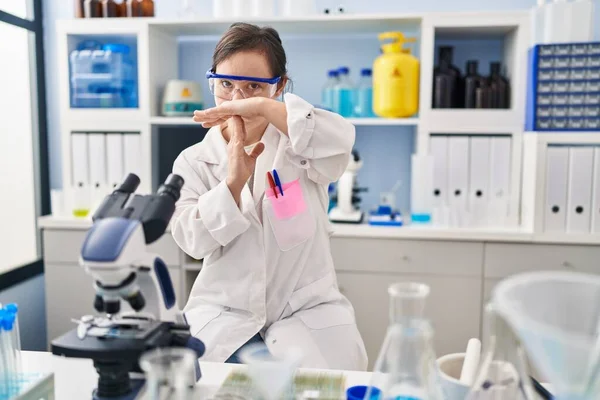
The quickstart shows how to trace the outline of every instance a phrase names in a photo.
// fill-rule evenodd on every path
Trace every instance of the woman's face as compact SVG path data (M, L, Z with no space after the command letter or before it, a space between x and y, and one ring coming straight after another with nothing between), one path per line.
M271 79L273 75L269 66L267 58L263 53L255 51L242 51L234 54L217 65L215 73L222 75L230 75ZM233 99L240 99L244 98L241 91L251 92L257 85L247 81L238 81L232 80L230 81L224 81L217 83L229 87L242 90L235 90L233 95ZM215 95L215 101L216 105L220 105L226 100ZM269 97L268 94L261 97ZM277 96L280 90L277 90Z

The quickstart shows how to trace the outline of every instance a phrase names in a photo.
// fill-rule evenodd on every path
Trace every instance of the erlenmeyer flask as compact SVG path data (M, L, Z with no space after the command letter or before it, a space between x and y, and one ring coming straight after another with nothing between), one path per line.
M195 352L187 348L158 348L142 354L139 363L146 376L146 389L144 394L144 398L150 400L158 400L166 397L163 396L170 395L172 400L190 400L193 396L193 388L196 381L196 375L195 364L197 361L197 356Z
M426 284L407 282L392 284L388 290L390 298L390 324L382 347L374 368L372 380L364 399L399 400L438 400L443 398L437 380L436 359L433 347L433 329L430 323L423 315L426 301L430 291ZM373 388L379 389L382 393L375 395Z
M466 400L533 400L535 397L527 371L525 350L516 336L503 317L498 314L494 305L491 303L486 306L485 315L487 332L485 336L487 340L484 344L484 351L475 381L468 395Z

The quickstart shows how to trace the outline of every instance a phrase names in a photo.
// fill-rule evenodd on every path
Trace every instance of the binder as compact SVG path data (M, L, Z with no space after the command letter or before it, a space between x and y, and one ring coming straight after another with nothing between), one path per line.
M566 228L566 215L569 160L569 147L548 146L546 154L546 196L544 214L544 230L547 232L565 232Z
M467 204L469 185L469 138L466 136L456 136L448 138L448 177L449 201L451 224L461 226L465 225L468 219L467 208Z
M591 211L591 229L592 233L599 234L600 232L600 147L594 147L594 159L593 182L592 202Z
M488 137L481 137L475 136L470 138L469 176L469 208L471 216L471 223L474 225L485 225L487 216L487 208L489 200L490 158L490 151L491 139Z
M436 208L445 207L448 203L448 136L431 136L430 141L430 153L433 158L434 171L433 176L433 207Z
M107 182L110 190L113 190L121 184L125 177L124 168L124 163L123 134L107 134L106 139L107 151L106 155L107 159Z
M505 136L498 136L490 138L489 177L488 220L491 225L502 226L506 224L509 212L510 197L511 191L512 141L511 137Z
M90 184L93 190L97 190L107 185L106 150L106 141L105 134L95 133L90 133L88 136L89 171L90 180Z
M594 148L589 146L578 146L569 148L569 176L568 183L567 214L567 233L589 233L591 225L591 210L592 189L594 162Z
M124 160L124 176L130 173L134 173L135 174L142 179L142 165L141 152L142 154L141 138L140 134L123 134Z
M89 175L88 162L89 158L88 154L87 133L71 133L71 160L72 180L71 185L75 187L87 187L89 184Z

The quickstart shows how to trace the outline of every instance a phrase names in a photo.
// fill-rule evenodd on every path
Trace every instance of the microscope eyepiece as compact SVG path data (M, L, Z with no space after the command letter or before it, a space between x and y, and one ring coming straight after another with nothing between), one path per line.
M160 187L157 191L158 195L167 195L171 197L175 203L180 197L180 192L184 184L184 180L181 176L174 174L170 174L165 181Z
M132 173L129 173L125 179L121 184L115 191L117 192L128 193L130 194L135 192L137 189L140 183L140 178L136 175Z

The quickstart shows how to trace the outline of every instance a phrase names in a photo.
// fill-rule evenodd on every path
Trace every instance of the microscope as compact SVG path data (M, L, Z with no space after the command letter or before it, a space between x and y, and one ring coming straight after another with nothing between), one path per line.
M147 351L159 348L184 347L192 349L199 359L204 353L204 344L190 334L190 329L182 312L177 308L174 288L166 265L158 256L148 251L148 246L160 238L164 233L174 212L184 181L180 176L171 173L155 194L147 195L134 194L141 180L135 175L130 173L121 185L104 199L92 218L93 225L87 234L81 250L80 264L93 279L95 292L94 307L100 316L84 316L77 320L78 326L52 342L52 353L60 356L91 359L99 376L97 387L92 394L94 400L118 399L123 400L136 399L144 384L143 375L139 365L139 357ZM200 378L200 370L196 360L195 376L188 378L191 386Z
M361 201L359 194L368 190L365 188L360 188L356 187L358 171L362 168L363 163L357 151L353 149L347 168L338 181L337 194L337 206L332 209L329 214L329 218L331 222L344 223L361 223L363 219L364 214L360 209L359 205Z

